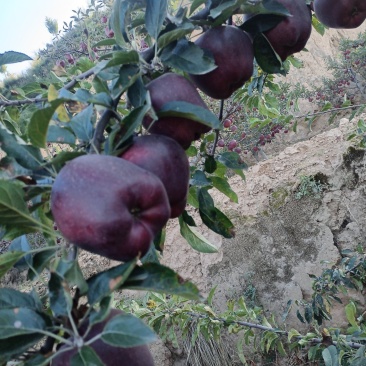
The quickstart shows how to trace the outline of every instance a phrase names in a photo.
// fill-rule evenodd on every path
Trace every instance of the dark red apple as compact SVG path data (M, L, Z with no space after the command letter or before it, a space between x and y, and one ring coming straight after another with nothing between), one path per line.
M285 61L287 57L297 52L303 50L310 36L312 27L312 20L311 11L304 0L276 0L287 9L291 16L286 17L278 24L273 28L264 32L264 34L273 48L280 57L282 61ZM248 14L244 16L245 21L257 14Z
M153 108L158 113L165 103L176 101L181 101L190 103L208 109L205 103L192 83L182 76L172 73L167 73L155 79L145 86L150 93ZM194 140L198 140L202 134L209 132L211 128L203 124L186 118L176 117L163 117L154 122L150 117L146 117L143 122L144 127L152 134L164 135L172 138L178 142L184 149L188 148Z
M313 5L315 13L318 19L325 25L331 28L341 28L345 29L356 28L362 24L366 18L366 0L315 0Z
M292 16L291 17L287 17L283 20L274 28L264 33L274 49L283 62L289 56L304 49L309 38L310 38L312 26L311 23L311 11L304 0L276 0L288 9Z
M90 345L102 361L107 366L154 366L154 362L151 353L146 345L127 348L114 347L106 343L101 339L99 339L90 344ZM120 310L112 309L108 317L103 321L92 326L92 327L83 341L88 341L90 340L102 332L107 322L116 316L124 313ZM70 366L72 357L77 354L78 350L76 346L68 351L61 352L52 360L51 366ZM80 336L83 336L87 330L88 322L87 322L82 325L78 331ZM67 346L65 345L60 347L60 351L61 351Z
M176 141L168 137L161 135L145 135L143 136L135 137L132 144L127 150L122 153L121 157L156 175L162 182L166 190L171 208L171 218L178 217L184 210L186 204L189 184L190 171L189 162L184 150Z
M213 55L217 68L210 72L202 75L190 75L191 79L197 87L210 97L217 99L227 99L248 80L250 79L253 73L253 69L254 53L251 39L246 33L233 26L219 26L208 30L196 40L195 44L208 51Z
M51 210L59 230L67 240L83 249L115 260L126 261L133 259L139 254L143 256L148 250L151 243L157 233L164 227L170 216L170 206L165 189L160 179L150 172L120 158L103 155L85 155L74 159L63 167L57 177L52 188L51 197Z

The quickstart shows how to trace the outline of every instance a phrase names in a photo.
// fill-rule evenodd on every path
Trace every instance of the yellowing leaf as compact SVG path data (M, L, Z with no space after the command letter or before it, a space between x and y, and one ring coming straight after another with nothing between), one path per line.
M56 112L60 121L63 122L69 122L70 120L68 113L64 105L62 103L56 110ZM58 92L54 85L52 84L51 83L48 89L48 101L50 102L58 98Z

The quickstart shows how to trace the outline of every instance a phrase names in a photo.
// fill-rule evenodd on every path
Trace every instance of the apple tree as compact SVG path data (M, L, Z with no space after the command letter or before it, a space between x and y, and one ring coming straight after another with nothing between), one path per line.
M46 82L34 82L16 90L12 98L2 98L0 105L1 178L0 185L0 222L3 239L12 244L0 257L0 273L2 277L14 266L26 267L28 280L40 283L43 290L26 292L5 287L0 289L0 360L2 364L14 359L21 365L113 365L152 365L153 361L145 344L155 340L155 334L138 318L113 308L113 292L129 289L159 292L197 300L201 298L197 287L158 262L163 250L165 227L169 219L178 218L182 236L192 248L208 254L217 249L195 229L197 217L210 229L226 238L233 238L236 229L230 219L215 206L209 190L216 188L235 202L237 198L226 177L229 170L244 178L245 163L236 151L218 152L219 135L225 121L222 113L226 99L242 87L261 92L269 74L286 74L286 58L305 47L315 18L306 0L198 0L182 2L163 0L114 0L110 19L103 19L107 27L106 38L92 44L89 38L83 51L93 55L94 49L102 49L101 55L73 62L63 75L50 74ZM85 279L78 257L80 248L122 263ZM346 9L335 6L338 12L365 17L359 2L350 0ZM0 54L0 66L22 60L27 56L14 52ZM218 116L206 105L202 93L218 100L220 111ZM37 233L45 240L43 245L31 246L27 236ZM190 215L187 204L194 209L198 216ZM252 77L254 70L260 70L262 77Z

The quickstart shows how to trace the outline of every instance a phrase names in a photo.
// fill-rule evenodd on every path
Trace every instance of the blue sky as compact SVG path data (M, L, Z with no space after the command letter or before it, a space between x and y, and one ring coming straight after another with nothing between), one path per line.
M45 18L49 17L58 21L59 29L62 29L63 21L70 22L70 17L74 14L71 10L78 10L78 8L86 8L88 0L0 0L1 4L0 19L0 53L12 50L25 53L33 58L36 51L52 40L52 37L45 26ZM8 72L17 73L29 66L28 62L21 63L7 66Z

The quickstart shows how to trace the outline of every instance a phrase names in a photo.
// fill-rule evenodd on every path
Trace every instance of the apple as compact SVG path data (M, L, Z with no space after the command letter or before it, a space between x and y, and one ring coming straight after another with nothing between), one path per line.
M154 174L161 180L166 190L171 209L171 218L178 217L184 211L186 204L189 185L190 171L189 161L182 147L174 140L166 136L160 135L142 135L134 138L131 146L119 156Z
M232 122L232 120L228 118L229 119L225 119L223 123L223 125L225 128L229 128L231 126Z
M150 94L152 105L157 113L167 102L180 101L186 102L208 109L207 106L192 83L182 76L172 73L166 73L147 84L146 87ZM155 121L150 117L146 116L143 121L143 125L150 133L155 134L164 135L172 138L178 142L184 149L188 148L194 140L198 140L202 134L209 132L211 128L201 123L182 117L162 117Z
M223 139L219 139L217 143L217 146L222 148L223 147L225 146L225 141Z
M232 93L244 85L244 83L250 79L253 73L253 68L254 54L252 42L249 36L244 32L234 26L219 26L208 30L196 40L195 44L212 54L216 64L217 68L210 72L200 75L196 75L190 74L190 77L197 87L210 97L216 99L226 99L230 97Z
M164 227L170 216L170 206L164 186L160 179L150 172L118 157L102 155L85 155L76 158L65 165L58 174L53 185L51 193L51 210L56 224L59 230L67 240L85 250L119 261L128 261L139 255L143 256L149 250L150 244L158 232Z
M107 24L108 20L107 16L102 16L101 18L101 22L105 24L106 22Z
M314 10L317 17L323 24L331 28L342 28L346 29L355 28L359 27L364 21L366 18L366 4L365 0L338 0L335 2L332 0L314 0Z
M108 38L113 38L114 36L114 32L111 28L110 30L109 27L106 27L105 29L105 33Z
M311 11L304 0L278 0L276 1L288 9L291 16L286 17L278 24L273 28L264 32L264 34L273 48L282 60L283 62L289 56L297 52L300 52L305 46L310 36L312 27L312 20ZM257 14L250 14L244 16L245 21Z
M300 52L305 47L308 40L310 38L312 26L312 20L311 11L304 0L276 0L281 4L286 7L291 14L291 17L287 17L283 20L274 28L264 33L267 38L276 52L280 57L283 62L287 57L297 52Z
M154 366L154 361L147 345L124 348L112 346L105 342L101 339L97 339L89 345L96 353L103 363L107 366ZM88 341L102 333L103 329L109 320L123 313L121 310L116 309L112 309L107 318L103 321L93 325L83 340ZM78 350L76 344L75 347L69 350L60 353L51 361L51 366L67 366L71 365L71 360L73 356L77 354ZM88 320L78 328L79 335L83 337L88 327ZM63 351L68 345L64 345L60 347L59 351Z
M231 140L228 144L228 150L232 151L237 145L237 141L235 139Z

